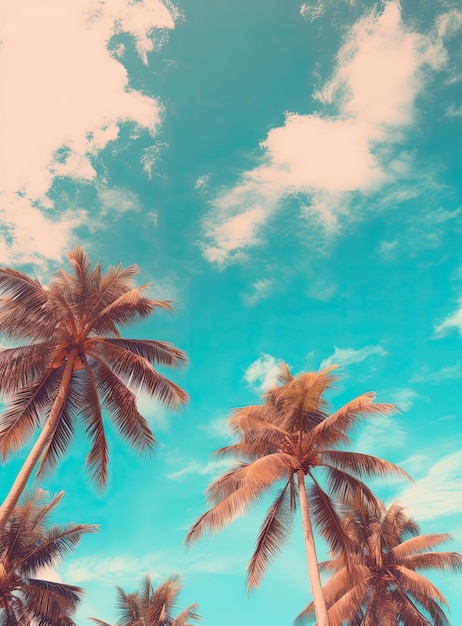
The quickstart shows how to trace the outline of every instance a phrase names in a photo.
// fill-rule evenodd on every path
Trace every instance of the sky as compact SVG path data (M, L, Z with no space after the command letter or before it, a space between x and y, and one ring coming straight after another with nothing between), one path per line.
M126 336L170 340L188 353L190 366L168 374L192 396L189 405L177 416L143 398L139 404L160 443L154 456L138 458L109 428L111 480L102 495L90 485L83 466L88 444L82 436L42 488L66 492L55 521L100 523L100 534L86 537L53 575L87 590L76 620L83 626L90 615L110 622L116 619L114 584L132 592L147 571L157 580L179 571L183 576L182 607L196 601L206 626L288 626L310 598L300 523L258 589L245 597L245 572L265 509L256 508L221 532L185 550L181 542L189 526L204 509L203 490L225 467L209 454L230 441L226 420L232 408L258 403L260 395L274 383L281 358L297 373L338 363L341 378L328 397L333 410L362 392L375 391L379 401L396 403L402 413L366 423L354 434L354 448L401 464L416 482L374 481L373 488L388 504L399 498L426 532L450 532L455 538L447 549L462 551L462 449L461 445L462 313L462 155L460 139L462 128L462 11L459 2L448 0L361 1L237 0L72 0L5 0L0 10L0 162L0 264L34 274L45 282L59 266L67 267L66 252L78 244L103 265L136 263L154 298L176 301L176 314L160 313L128 330ZM451 624L462 623L460 577L429 574L449 600ZM25 447L2 468L1 493L5 494L29 448Z

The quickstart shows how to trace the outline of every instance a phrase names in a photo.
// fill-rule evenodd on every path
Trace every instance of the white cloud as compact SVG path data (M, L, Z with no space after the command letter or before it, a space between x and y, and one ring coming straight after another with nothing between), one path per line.
M373 417L363 424L358 436L355 440L354 449L359 452L379 456L393 452L398 448L402 448L405 446L407 435L400 423L399 416L393 415Z
M444 367L436 371L431 371L428 367L424 367L420 370L411 378L410 382L429 384L437 384L445 380L453 380L462 377L462 367L460 363L457 363L451 366Z
M258 302L268 297L270 293L274 283L273 279L259 279L252 284L252 293L247 295L243 295L243 301L246 306L252 306Z
M87 557L75 560L65 567L65 580L71 583L81 583L96 580L117 584L121 581L129 581L137 578L148 570L153 577L160 577L159 572L163 572L162 561L162 555L158 554L148 553L141 557L137 557L127 554L121 554L116 556L104 557Z
M98 198L100 202L102 210L102 216L109 215L116 215L132 211L140 211L140 206L138 196L134 193L128 190L104 188L100 188L98 191Z
M303 3L300 8L300 15L307 21L313 22L321 17L324 13L326 8L326 4L324 0L317 0L314 4Z
M197 178L196 183L195 181L194 189L199 191L203 191L207 190L209 183L211 175L210 173L201 176Z
M216 476L226 469L230 467L230 459L213 459L206 462L201 462L195 459L191 459L183 463L177 460L176 465L183 465L177 471L167 474L167 478L179 481L190 475L211 476L215 477Z
M462 452L458 451L444 456L431 466L427 473L413 484L402 492L399 498L400 502L408 508L417 521L434 519L443 516L458 514L462 514Z
M261 394L276 385L277 379L281 371L280 368L280 361L273 356L268 354L262 353L261 356L249 365L244 374L244 378L255 393Z
M446 334L453 329L457 329L462 336L462 298L460 298L457 310L451 315L450 315L435 327L436 336L442 336Z
M263 153L258 167L243 173L236 187L224 190L212 201L210 214L204 223L206 240L203 245L205 258L221 266L242 256L242 250L261 243L261 231L286 198L295 194L305 194L310 200L310 207L302 211L312 219L314 213L327 229L336 232L340 215L347 212L350 193L370 194L403 175L408 167L408 156L400 154L401 130L413 122L415 98L425 83L423 68L439 69L446 61L446 54L438 31L425 37L405 27L401 19L399 2L387 2L381 14L373 10L352 28L337 58L337 66L331 79L315 96L321 103L321 112L309 115L288 112L283 126L271 129L261 145ZM302 4L302 14L313 15L322 10L322 1L312 5Z
M68 245L75 227L87 217L82 213L71 217L67 214L57 216L48 194L56 177L62 176L90 181L95 180L96 173L93 162L95 155L118 137L120 125L127 121L154 134L160 121L161 107L157 101L129 87L127 72L118 59L111 55L107 47L112 36L120 32L130 33L134 38L138 52L144 61L148 52L154 48L152 29L173 29L176 16L174 9L156 0L133 2L129 0L112 0L109 4L93 0L76 0L72 2L45 0L39 4L31 0L20 2L8 0L1 26L2 53L0 57L2 81L2 98L0 102L0 131L2 146L0 158L2 207L0 218L2 224L0 258L3 263L37 263L37 257L56 259ZM51 245L43 243L49 237Z
M453 118L457 118L462 117L462 104L461 106L457 106L453 104L452 104L446 109L445 113L445 117Z
M362 362L371 356L376 355L382 357L386 356L388 353L379 345L374 346L366 346L360 349L348 348L339 348L334 345L334 353L330 356L321 362L320 368L323 369L333 364L336 364L340 366L345 366Z
M414 401L418 396L417 392L410 388L402 388L394 391L391 395L391 401L396 405L398 409L404 412L409 411L412 406Z
M206 433L209 438L216 439L225 439L230 437L230 431L228 425L228 418L224 417L217 417L219 418L214 418L205 424L199 425L199 428Z

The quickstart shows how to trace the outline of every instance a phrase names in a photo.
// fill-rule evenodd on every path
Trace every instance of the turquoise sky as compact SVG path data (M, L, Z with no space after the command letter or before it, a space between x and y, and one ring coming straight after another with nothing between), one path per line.
M299 528L256 592L245 598L245 570L264 512L256 509L221 533L185 551L181 542L189 526L204 507L203 489L225 467L207 456L229 441L225 423L231 408L256 403L260 394L274 382L279 358L299 372L338 363L342 377L329 399L335 408L361 392L376 391L380 401L397 403L403 414L365 426L355 434L355 448L402 464L416 483L376 483L377 491L388 503L399 497L427 532L451 532L456 540L449 549L462 550L461 352L462 344L462 155L460 138L462 127L462 12L459 2L419 0L396 2L257 0L182 0L173 4L144 0L6 1L1 10L0 74L4 91L0 105L0 264L34 273L45 282L75 244L82 244L95 261L140 265L140 282L152 281L151 294L176 301L176 315L161 313L129 330L126 336L167 339L186 350L190 367L170 375L189 392L192 401L178 416L142 399L140 404L160 443L155 456L138 459L109 429L111 452L109 488L101 495L89 486L83 465L88 446L83 437L42 488L67 492L55 519L101 524L100 534L88 537L56 573L65 581L84 586L88 590L77 619L84 626L87 615L115 621L115 583L133 591L144 572L160 578L178 571L184 575L183 605L198 601L205 624L225 626L287 626L310 599L302 538ZM460 578L433 576L450 603L452 624L462 623ZM28 448L2 467L1 491L5 494Z

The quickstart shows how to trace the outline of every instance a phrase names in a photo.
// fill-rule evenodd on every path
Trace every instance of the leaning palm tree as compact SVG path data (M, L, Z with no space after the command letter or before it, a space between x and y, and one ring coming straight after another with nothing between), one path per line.
M19 448L41 427L40 433L0 510L0 528L4 525L39 460L38 473L54 468L71 443L77 421L82 425L91 442L91 448L86 460L90 475L100 489L105 486L108 475L108 452L102 408L121 434L138 452L153 448L155 440L147 422L137 409L136 394L141 391L174 409L189 399L183 390L154 369L155 364L172 367L186 364L187 356L169 342L122 338L120 329L139 318L145 318L158 309L172 310L171 303L150 299L144 295L145 285L136 288L133 280L139 270L134 265L124 268L120 265L102 273L99 261L92 269L88 256L79 247L67 255L74 267L71 275L61 268L45 287L22 272L11 269L0 269L0 333L20 346L0 350L0 393L6 396L6 409L0 418L0 450L4 458Z
M190 605L174 617L175 607L181 587L181 577L177 576L169 578L156 587L153 586L150 575L146 575L141 583L139 591L128 594L121 588L117 586L117 603L119 618L114 626L192 626L190 621L198 621L197 604ZM89 618L99 626L112 626L108 623L95 618Z
M334 555L333 559L323 564L324 568L334 574L324 587L330 626L373 626L377 624L385 626L450 626L442 607L448 604L441 592L419 571L427 569L447 570L462 573L462 556L455 552L434 552L433 548L451 539L449 534L419 534L418 525L406 513L404 508L396 502L387 509L380 501L356 502L344 510L343 527L350 540L351 553L348 564L341 552ZM311 602L296 620L297 626L313 622L315 615L314 606Z
M97 532L97 526L71 523L63 526L49 526L49 516L62 497L63 491L48 502L44 492L38 490L33 497L14 509L4 528L0 530L0 626L30 626L35 623L44 626L75 626L72 616L84 592L78 587L44 579L46 569L57 565L65 555L72 552L79 542L83 534Z
M258 585L271 559L281 548L290 531L291 520L299 502L300 506L311 589L315 603L318 626L328 626L327 612L322 591L312 527L312 519L328 543L336 549L347 549L348 539L336 510L334 500L341 500L356 493L367 500L374 496L360 478L371 476L391 474L409 478L405 471L389 462L373 456L345 451L339 447L351 442L347 433L361 417L389 414L395 410L391 404L374 404L374 393L362 394L330 415L323 395L335 380L331 371L335 366L316 373L304 373L294 377L283 363L280 380L283 384L272 389L263 396L264 404L237 409L230 419L230 425L239 441L219 450L214 454L227 455L237 459L241 462L225 473L208 487L207 492L211 508L198 518L184 539L188 544L198 539L205 530L218 531L243 512L276 484L281 485L267 513L258 537L256 547L247 569L248 590ZM306 479L310 484L307 492Z

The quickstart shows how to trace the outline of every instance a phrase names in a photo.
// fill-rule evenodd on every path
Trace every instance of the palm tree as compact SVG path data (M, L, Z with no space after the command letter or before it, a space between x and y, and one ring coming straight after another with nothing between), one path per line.
M177 576L169 578L156 587L153 586L150 575L146 575L141 583L139 591L128 594L121 588L117 586L117 605L119 613L119 618L115 626L191 626L191 620L196 621L200 619L197 613L197 604L192 604L179 613L175 618L173 615L178 596L181 589L181 577ZM112 626L108 623L95 618L90 618L99 626Z
M302 373L294 378L284 363L279 381L284 385L273 388L263 396L264 404L237 409L230 419L230 427L238 438L237 442L215 452L238 459L240 463L225 473L208 487L207 492L211 508L198 518L184 539L188 544L198 539L205 530L218 531L257 501L276 483L282 484L266 515L252 556L247 569L248 590L258 585L271 559L281 548L290 531L291 521L299 501L311 588L315 604L318 626L328 626L327 611L323 597L312 527L312 519L333 549L347 548L348 539L335 508L333 499L342 500L355 493L366 499L374 497L360 478L391 473L409 478L400 467L376 457L343 450L338 447L350 442L348 432L361 417L388 414L395 410L391 404L374 404L374 393L364 393L329 415L323 395L335 380L331 372L335 365L317 373ZM305 479L310 485L307 493Z
M344 511L343 527L350 540L352 554L348 564L341 552L337 552L332 560L322 564L328 571L335 572L325 586L324 591L331 626L372 626L378 624L385 626L450 626L441 605L448 606L443 594L418 570L433 569L462 572L462 556L455 552L434 552L433 548L451 539L449 534L419 534L418 525L406 513L404 508L396 502L387 509L380 501L367 502L356 501ZM296 620L297 626L314 621L314 606L311 602Z
M137 410L136 394L141 391L174 409L187 401L188 396L182 389L155 370L153 364L172 367L186 364L187 356L169 342L122 338L119 328L125 326L139 318L146 318L157 309L173 310L170 302L153 300L142 295L146 285L135 287L133 280L139 270L133 265L122 269L121 263L102 274L99 261L92 269L88 256L79 247L67 255L73 266L72 275L60 269L46 287L22 272L11 269L0 269L0 327L1 333L20 346L0 350L0 393L6 395L6 409L0 419L0 450L4 458L19 448L41 427L41 431L0 510L0 528L4 525L40 458L38 473L54 468L71 443L77 421L82 425L91 442L91 448L86 460L90 475L100 489L104 487L108 476L108 452L102 408L106 411L119 433L139 452L154 448L155 440L147 422Z
M75 622L71 618L83 594L83 590L74 586L42 579L44 570L57 565L65 555L72 552L79 542L83 534L97 532L97 526L72 523L62 526L48 526L48 518L62 497L63 492L48 501L45 492L38 490L33 497L14 509L4 528L0 530L0 626L30 626L35 623L44 626L74 626Z

